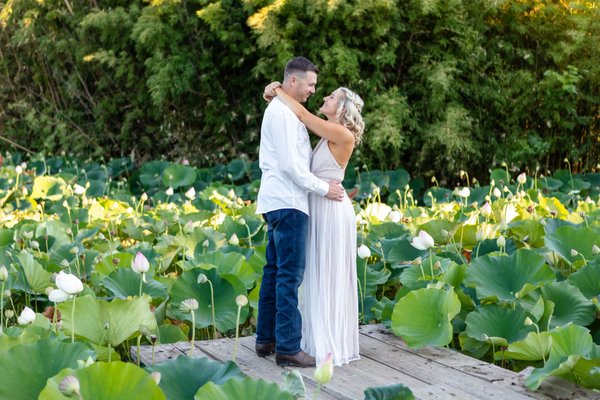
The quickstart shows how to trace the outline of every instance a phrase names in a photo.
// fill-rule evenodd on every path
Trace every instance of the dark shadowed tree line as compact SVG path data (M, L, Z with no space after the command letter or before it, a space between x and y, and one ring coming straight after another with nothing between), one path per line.
M260 95L266 82L282 79L283 64L293 55L305 55L321 67L317 94L307 105L317 110L322 97L338 86L349 86L365 99L366 140L354 157L357 165L371 169L406 168L411 174L455 180L461 168L480 178L488 177L488 168L503 161L516 168L542 171L563 167L565 157L580 170L596 170L600 159L600 7L595 1L473 0L151 0L147 1L101 0L3 0L0 4L0 135L33 150L55 155L63 151L79 157L105 158L133 155L137 161L164 157L173 160L186 158L196 165L209 165L239 157L256 158L261 117L265 105ZM13 148L3 140L1 149Z

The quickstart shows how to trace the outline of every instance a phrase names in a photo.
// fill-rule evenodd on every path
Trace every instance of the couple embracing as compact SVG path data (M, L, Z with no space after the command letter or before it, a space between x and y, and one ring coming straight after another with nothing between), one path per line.
M341 184L346 166L356 145L360 142L364 126L361 115L363 101L358 95L343 86L325 98L320 110L326 120L312 114L302 105L315 91L319 69L305 57L295 57L286 64L283 83L273 82L266 87L263 96L269 103L262 120L259 160L262 176L257 202L257 213L263 214L268 230L268 243L259 300L256 345L256 353L262 357L275 353L276 364L303 367L315 366L331 354L335 366L359 359L357 278L356 273L356 227L353 207ZM307 129L322 138L312 151Z

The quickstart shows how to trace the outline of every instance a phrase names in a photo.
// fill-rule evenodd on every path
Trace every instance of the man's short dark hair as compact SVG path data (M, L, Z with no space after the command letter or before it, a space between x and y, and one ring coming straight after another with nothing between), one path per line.
M319 72L319 68L309 60L306 57L298 56L293 58L288 61L285 67L284 74L284 79L286 79L290 76L295 73L305 73L311 71L318 75Z

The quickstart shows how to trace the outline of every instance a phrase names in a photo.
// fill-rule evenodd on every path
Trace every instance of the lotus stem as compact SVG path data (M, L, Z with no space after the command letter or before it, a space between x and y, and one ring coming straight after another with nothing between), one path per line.
M141 274L140 275L139 293L140 298L142 295L143 281L144 277L144 273L143 273Z
M58 314L57 303L54 303L53 320L53 324L55 332L55 334L58 338L58 327L57 316Z
M4 334L3 333L4 319L4 295L5 281L3 280L2 282L0 296L0 335Z
M192 356L193 355L195 339L195 314L194 310L191 310L192 326L192 333L191 344L190 349L189 356Z
M213 335L213 339L217 338L216 337L216 324L215 311L214 292L212 283L209 279L208 282L210 287L211 297L211 307L212 315Z
M76 298L77 297L73 296L73 301L71 315L72 326L71 333L71 343L74 343L74 339L75 323L75 312ZM110 352L109 354L109 362L110 360Z
M236 331L234 347L232 357L232 361L235 362L236 360L238 343L239 339L239 328L241 312L242 306L238 305L236 323Z
M433 263L432 256L433 258L432 248L429 248L429 253L430 265L431 279L433 282L434 278Z
M360 284L360 282L358 282L358 287L360 294L359 292L361 299L361 309L362 313L361 317L364 324L364 314L365 316L364 309L364 297L362 287Z
M138 367L140 366L141 346L141 341L142 335L140 334L137 338L137 363Z
M366 315L364 305L364 297L366 297L367 276L368 258L365 258L365 266L363 276L363 287L364 287L362 292L363 296L362 301L363 321L365 323L367 323L366 319Z

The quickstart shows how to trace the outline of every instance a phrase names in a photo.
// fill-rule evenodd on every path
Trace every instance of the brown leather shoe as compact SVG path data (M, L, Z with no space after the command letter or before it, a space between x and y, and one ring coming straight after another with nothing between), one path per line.
M261 357L265 357L275 353L276 342L271 342L269 343L256 343L255 346L255 350L258 356Z
M276 353L276 361L277 365L282 366L309 367L315 367L316 363L315 358L309 355L302 350L297 353L291 355Z

